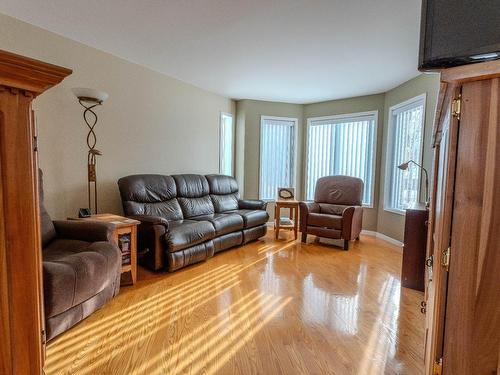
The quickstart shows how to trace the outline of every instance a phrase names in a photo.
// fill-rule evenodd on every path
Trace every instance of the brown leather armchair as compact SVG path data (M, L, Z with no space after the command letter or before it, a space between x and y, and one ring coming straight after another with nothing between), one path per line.
M100 308L118 294L120 286L121 266L121 253L118 247L112 241L112 225L104 223L65 220L59 221L52 221L43 204L43 193L42 172L39 170L40 217L42 246L44 305L46 336L48 341L70 328Z
M306 242L308 234L334 239L344 239L343 249L348 251L349 241L354 239L358 239L362 228L362 218L363 212L362 208L363 182L361 179L348 176L328 176L317 179L314 200L313 202L300 202L300 230L302 233L302 242Z

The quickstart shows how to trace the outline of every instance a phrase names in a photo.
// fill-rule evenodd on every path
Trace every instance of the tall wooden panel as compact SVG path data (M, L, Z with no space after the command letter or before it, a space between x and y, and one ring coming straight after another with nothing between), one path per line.
M489 375L498 373L500 348L500 61L489 62L443 70L440 75L443 82L438 109L435 133L436 158L434 191L430 217L431 223L428 250L432 265L429 271L426 293L427 307L426 373L450 375Z
M2 330L0 337L0 352L2 356L2 374L41 374L43 362L43 317L41 267L41 244L39 230L36 154L34 143L34 129L31 108L31 103L34 97L62 80L71 71L59 67L0 51L0 224L0 326Z

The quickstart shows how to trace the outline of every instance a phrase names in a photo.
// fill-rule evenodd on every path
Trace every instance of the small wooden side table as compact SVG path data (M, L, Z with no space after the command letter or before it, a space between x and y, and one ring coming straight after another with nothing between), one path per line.
M122 275L121 280L121 284L135 284L137 275L137 226L141 222L136 220L112 214L97 214L84 218L70 218L74 220L91 221L95 221L108 223L114 226L113 234L112 235L113 239L120 249L122 253L122 267L121 271ZM130 273L130 281L123 275Z
M278 239L280 229L294 230L294 235L296 241L297 238L298 227L299 209L299 202L294 200L277 200L275 204L275 222L274 226L275 232L275 239ZM281 215L281 208L288 208L290 211L289 220L282 220Z

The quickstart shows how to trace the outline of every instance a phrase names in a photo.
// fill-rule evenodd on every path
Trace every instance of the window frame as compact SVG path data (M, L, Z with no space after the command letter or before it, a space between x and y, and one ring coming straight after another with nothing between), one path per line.
M219 121L218 149L218 162L219 166L218 168L219 174L222 174L222 159L221 155L222 149L223 122L224 117L230 117L231 119L232 140L231 145L231 176L234 177L235 171L235 128L234 117L232 113L226 112L220 112Z
M260 115L259 140L259 171L258 169L259 178L258 193L259 199L268 202L272 202L276 201L276 198L262 198L262 188L262 163L263 145L262 138L264 121L267 120L289 121L293 122L294 137L293 158L293 165L292 169L293 175L292 179L293 185L292 187L295 189L295 194L297 198L298 174L297 162L298 160L298 147L299 149L298 140L298 118L290 117L273 116L265 115Z
M363 207L368 208L373 208L375 201L376 171L378 152L377 153L378 144L378 122L379 110L373 110L371 111L367 111L361 112L340 114L307 118L307 126L305 138L305 162L304 173L305 171L304 180L304 196L307 197L307 180L309 172L308 168L309 162L308 156L309 134L309 130L311 126L316 126L311 123L317 121L331 120L335 121L349 119L353 119L362 117L373 116L374 118L373 154L371 179L372 177L372 185L370 194L371 196L371 204L362 204Z
M406 215L406 209L401 210L396 208L390 207L390 196L391 192L390 186L392 182L391 164L393 163L394 143L395 139L394 138L395 134L394 127L394 112L404 107L410 106L412 104L422 101L423 105L422 114L422 138L420 144L420 156L419 160L415 160L418 164L423 165L424 149L426 117L426 105L427 93L425 92L416 96L394 105L389 108L388 115L388 134L386 150L385 176L384 187L384 191L383 210L392 213L404 216ZM422 189L422 171L419 171L418 187L418 196L420 202L420 198Z

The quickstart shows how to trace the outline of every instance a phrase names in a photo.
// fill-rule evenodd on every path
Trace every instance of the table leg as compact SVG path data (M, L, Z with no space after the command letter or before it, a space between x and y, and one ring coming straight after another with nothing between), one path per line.
M294 207L293 209L294 213L294 236L295 240L297 240L298 230L298 207ZM289 211L292 212L292 210Z
M279 231L279 226L280 222L279 220L280 210L277 203L275 205L275 237L276 241L278 239Z

